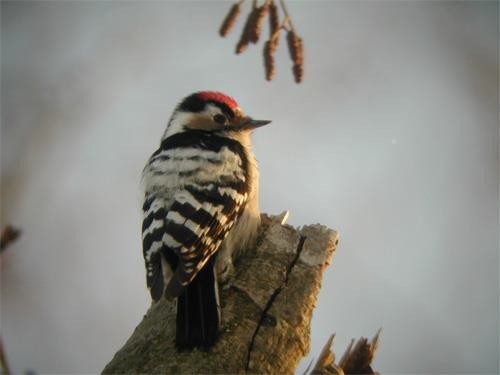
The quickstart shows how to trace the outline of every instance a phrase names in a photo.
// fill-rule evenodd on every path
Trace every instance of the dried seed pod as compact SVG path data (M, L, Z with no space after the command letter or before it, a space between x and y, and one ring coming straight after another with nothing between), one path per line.
M236 47L236 54L239 54L243 52L247 49L251 39L252 30L254 29L258 9L255 4L248 16L244 27L239 41Z
M269 5L269 19L270 35L271 37L275 35L275 33L279 30L280 26L279 14L279 10L277 6L273 0ZM276 43L280 44L279 43L279 38L278 38Z
M263 5L257 8L256 11L254 23L250 34L250 41L255 44L257 43L259 39L262 32L264 22L269 10L267 0Z
M220 28L219 32L220 36L225 37L231 30L234 26L241 11L241 2L240 2L233 4L226 16Z

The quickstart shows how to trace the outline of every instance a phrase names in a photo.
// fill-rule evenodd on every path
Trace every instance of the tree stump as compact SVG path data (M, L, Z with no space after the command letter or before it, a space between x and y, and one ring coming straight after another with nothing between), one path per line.
M207 352L199 350L177 352L174 344L176 311L175 304L164 299L150 308L129 339L104 369L102 373L239 373L249 372L262 373L294 373L299 361L310 351L310 325L324 271L331 261L338 241L338 233L319 224L305 226L298 229L281 223L280 217L269 217L264 214L257 247L244 253L235 266L236 271L232 280L220 292L222 316L220 335L215 345Z

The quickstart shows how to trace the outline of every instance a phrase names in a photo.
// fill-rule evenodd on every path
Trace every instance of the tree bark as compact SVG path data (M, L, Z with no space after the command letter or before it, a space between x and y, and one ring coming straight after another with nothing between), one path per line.
M222 318L220 334L215 346L207 352L198 350L177 353L174 345L176 312L174 303L163 300L151 307L129 339L104 369L102 373L242 373L246 372L265 373L293 373L302 357L310 351L310 327L312 312L315 306L324 270L330 263L338 241L338 233L319 224L306 226L298 229L280 223L280 218L264 216L257 247L242 255L235 266L236 272L231 282L220 291Z

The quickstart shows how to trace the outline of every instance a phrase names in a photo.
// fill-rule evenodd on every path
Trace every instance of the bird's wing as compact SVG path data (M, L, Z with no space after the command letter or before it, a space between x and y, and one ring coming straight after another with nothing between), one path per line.
M158 301L161 297L163 292L164 286L161 262L161 250L164 245L165 233L165 217L167 213L162 200L155 197L145 198L143 209L143 221L142 230L143 252L147 274L146 275L147 286L150 291L153 300Z
M211 256L216 252L241 213L246 203L248 196L244 183L238 179L222 186L216 187L212 184L205 186L194 184L187 185L175 195L174 202L167 213L165 223L165 243L168 249L173 251L179 258L179 263L174 275L167 286L165 294L167 298L177 297L202 268Z

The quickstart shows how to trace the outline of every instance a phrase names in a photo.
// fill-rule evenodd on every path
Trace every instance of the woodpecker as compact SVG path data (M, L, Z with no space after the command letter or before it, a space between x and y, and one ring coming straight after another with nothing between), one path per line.
M234 99L220 92L202 91L186 97L179 103L169 121L158 148L149 159L143 171L144 196L142 236L147 286L155 303L163 296L170 300L177 299L176 334L176 345L179 350L196 348L208 349L215 343L220 320L220 312L218 296L218 282L226 280L233 270L233 258L240 252L254 243L260 222L259 197L259 174L256 160L251 148L251 134L253 130L271 122L264 120L254 120L245 114Z

